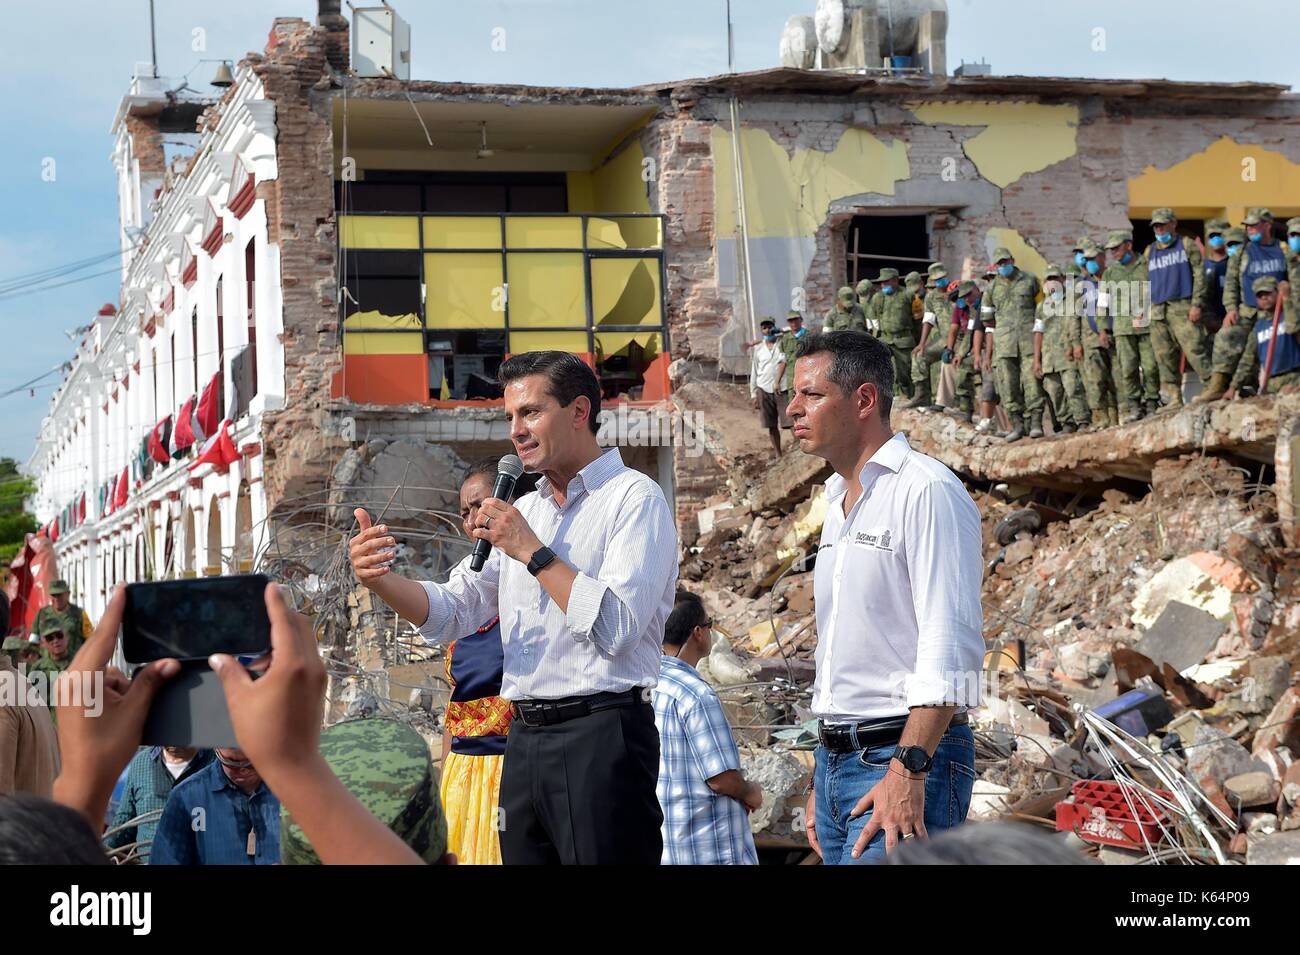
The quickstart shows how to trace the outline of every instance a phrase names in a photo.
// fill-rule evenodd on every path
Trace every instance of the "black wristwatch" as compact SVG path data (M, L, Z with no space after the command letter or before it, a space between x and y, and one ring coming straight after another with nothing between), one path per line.
M922 746L898 746L892 754L891 758L899 761L907 771L914 773L927 773L932 766L933 758Z
M536 576L557 557L549 547L541 546L532 556L527 565L527 570L531 575Z

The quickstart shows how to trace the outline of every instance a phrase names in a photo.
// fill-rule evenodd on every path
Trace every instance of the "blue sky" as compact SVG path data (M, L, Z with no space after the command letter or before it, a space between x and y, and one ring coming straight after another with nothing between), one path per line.
M0 281L112 251L116 246L116 196L109 127L136 62L150 59L148 0L49 0L40 4L7 5L0 67L5 129L17 132L0 152ZM726 69L725 0L471 0L391 0L412 28L413 78L581 86L621 86L721 73ZM949 65L985 58L997 73L1010 74L1278 82L1300 88L1300 67L1281 44L1262 49L1261 41L1292 32L1287 5L1271 0L1186 0L1172 5L1105 0L1076 4L1022 0L950 0ZM315 17L315 0L156 0L158 59L163 76L190 74L191 85L204 90L216 64L197 64L201 57L239 59L247 50L261 50L274 16ZM117 280L110 274L51 291L0 300L0 393L46 371L73 354L66 331L87 323L101 303L117 301ZM733 0L738 71L776 66L779 34L788 15L814 12L816 0ZM26 463L58 377L35 389L0 398L0 454ZM54 182L42 180L42 163L49 157L56 162ZM505 28L505 51L491 51L495 28ZM206 53L191 49L195 28L205 32ZM1105 30L1105 50L1094 50L1097 29ZM80 274L106 271L111 261Z

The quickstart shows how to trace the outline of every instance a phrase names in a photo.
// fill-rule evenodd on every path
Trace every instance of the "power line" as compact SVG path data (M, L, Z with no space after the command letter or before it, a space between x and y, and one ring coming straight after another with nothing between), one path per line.
M115 268L49 284L33 283L27 286L17 286L7 290L0 290L0 301L6 301L51 290L101 277L120 273L120 269Z

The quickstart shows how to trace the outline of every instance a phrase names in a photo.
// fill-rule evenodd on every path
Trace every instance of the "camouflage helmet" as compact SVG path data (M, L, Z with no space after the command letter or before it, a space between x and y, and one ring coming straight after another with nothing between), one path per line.
M1222 235L1230 228L1230 224L1227 219L1218 218L1209 220L1205 224L1205 233L1207 237L1216 234Z
M916 271L911 271L904 278L904 283L906 287L919 288L923 283L923 279L920 273Z
M364 806L428 863L438 863L447 852L447 827L439 791L439 777L433 766L429 748L418 732L395 720L368 718L339 723L322 731L319 751L341 782ZM305 835L286 810L281 811L281 860L286 865L317 865L321 862Z
M1230 244L1235 243L1243 243L1247 242L1247 236L1244 228L1238 227L1234 227L1226 231L1224 235L1226 243Z
M1070 251L1083 251L1083 250L1087 244L1093 241L1089 236L1085 235L1078 238Z
M47 593L51 596L70 594L70 588L65 579L56 579L50 583L47 589Z
M1096 242L1090 239L1085 239L1081 249L1082 252L1086 258L1095 258L1101 254L1103 250Z
M1044 279L1054 278L1065 278L1065 272L1055 263L1049 263L1044 271Z
M1243 220L1243 225L1257 225L1265 222L1269 223L1273 223L1273 216L1270 210L1264 207L1252 207L1247 212Z
M1151 216L1150 222L1152 225L1165 224L1176 221L1176 216L1173 209L1169 207L1161 207L1154 210Z
M878 275L874 281L878 283L882 283L886 281L895 280L899 279L899 273L897 269L889 267L885 267L880 270Z
M865 296L869 296L873 290L872 280L868 278L864 278L857 283L856 289L857 295L861 298Z
M1105 244L1107 250L1117 248L1127 242L1132 242L1132 234L1127 230L1114 230L1109 232Z
M0 651L19 651L30 645L28 641L21 637L17 636L6 636L0 646Z
M1278 289L1278 282L1276 277L1271 275L1266 275L1255 279L1252 285L1253 292L1257 295L1265 293L1275 293Z
M964 296L972 293L978 291L978 285L972 280L965 280L959 283L954 291L955 296Z
M43 638L57 633L67 635L66 621L49 617L42 625L38 634L39 637Z
M854 301L855 294L853 289L847 285L838 289L837 296L837 302L842 304L846 303L851 305Z
M1293 235L1300 234L1300 216L1289 218L1286 223L1288 235Z

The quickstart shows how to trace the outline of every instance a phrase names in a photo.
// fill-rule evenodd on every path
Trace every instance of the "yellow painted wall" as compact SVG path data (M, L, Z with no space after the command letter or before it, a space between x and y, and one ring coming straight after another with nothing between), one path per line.
M644 155L640 141L634 139L621 151L592 171L570 172L566 174L570 212L617 213L651 213L646 182L642 177Z
M1027 174L1040 170L1072 156L1077 152L1078 107L1071 105L1047 105L1030 103L967 102L908 103L907 108L923 123L959 126L985 126L985 130L964 142L964 151L984 178L1000 187L1005 187Z
M895 182L909 178L908 145L900 140L887 144L864 130L848 129L831 152L797 148L791 156L765 129L741 127L741 155L745 181L748 229L751 237L813 237L826 219L832 200L869 191L887 196L895 193ZM732 143L730 131L716 125L712 132L714 174L715 235L729 235L737 232Z
M1267 206L1279 220L1300 213L1300 164L1294 163L1282 154L1258 145L1238 143L1225 135L1203 150L1163 170L1150 166L1128 183L1130 216L1146 219L1156 207L1167 206L1186 218L1224 217L1234 224L1240 223L1248 207ZM1242 178L1245 160L1253 160L1253 181Z

